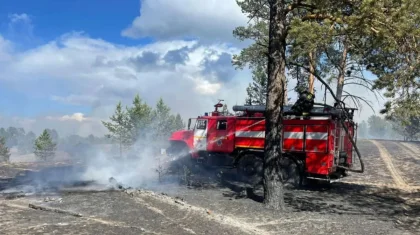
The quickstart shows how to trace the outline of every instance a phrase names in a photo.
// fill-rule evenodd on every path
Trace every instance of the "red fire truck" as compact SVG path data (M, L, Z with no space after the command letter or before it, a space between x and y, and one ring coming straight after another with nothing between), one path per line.
M292 111L291 106L283 107L284 116L282 142L283 158L288 160L288 167L296 172L293 181L300 186L309 179L332 182L346 176L348 171L363 172L363 162L355 144L357 137L356 133L357 125L353 120L355 108L340 108L319 104L314 106L310 112L304 115ZM255 181L262 178L262 170L264 153L265 131L265 106L252 105L234 106L233 110L237 114L233 116L226 116L217 110L223 106L220 102L215 105L215 109L210 115L207 113L194 119L189 119L187 130L175 131L170 138L170 146L167 150L167 155L178 156L187 156L192 160L205 166L225 166L237 168L239 174ZM361 164L362 170L354 170L355 155L353 149L357 152ZM191 128L191 122L195 122Z

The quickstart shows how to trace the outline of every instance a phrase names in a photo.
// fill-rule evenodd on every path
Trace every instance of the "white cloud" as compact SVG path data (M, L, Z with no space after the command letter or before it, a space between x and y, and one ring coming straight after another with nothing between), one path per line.
M11 42L7 40L1 35L0 36L0 62L4 62L3 63L8 61L11 60L12 44Z
M235 1L210 0L206 1L188 0L171 1L167 0L144 0L142 3L141 16L135 19L130 27L123 31L123 35L135 38L146 36L152 36L162 40L145 46L127 46L114 44L101 39L94 39L80 32L74 32L63 35L54 40L29 50L17 52L13 50L15 44L0 35L0 79L11 85L11 89L17 89L21 92L26 92L29 97L33 95L47 97L54 101L67 104L89 106L93 108L90 113L81 112L62 114L47 114L34 118L4 117L0 119L0 126L17 125L39 133L44 128L56 128L62 135L73 134L87 135L92 133L101 135L107 132L99 120L106 119L113 113L117 101L121 101L128 106L137 92L149 105L153 105L161 96L174 112L179 112L184 118L196 116L212 110L218 99L224 99L230 107L244 102L246 93L245 89L252 78L248 70L233 70L229 56L240 51L221 42L231 42L233 28L240 25L245 25L246 21ZM24 15L11 15L11 22L29 22L30 18ZM348 86L349 91L372 98L365 90ZM318 101L322 101L323 93L320 88L320 84L316 83ZM372 112L365 107L360 117L365 120ZM201 39L196 41L188 41L180 40L187 36L195 36ZM293 89L295 83L291 80L289 90ZM292 90L289 94L295 99L296 95ZM326 102L331 103L331 97Z
M234 28L246 24L247 18L241 11L235 0L207 0L203 1L193 0L143 0L141 3L140 15L134 19L130 26L122 31L123 36L134 38L138 38L151 36L161 40L178 39L188 37L197 37L202 41L222 41L224 42L233 40L232 32Z
M18 14L14 13L16 14L11 14L9 15L10 23L8 24L13 24L21 22L30 23L31 23L31 19L30 19L29 15L28 15L24 13L22 14Z
M154 105L161 96L174 112L178 112L185 117L194 117L212 109L213 104L220 98L226 100L233 105L237 102L242 103L246 85L250 78L248 71L236 71L231 67L230 59L231 53L237 53L238 49L232 48L223 44L203 45L196 41L186 41L178 40L167 42L158 42L150 45L130 47L113 44L99 39L93 39L81 33L69 33L38 47L22 52L13 52L5 65L6 70L0 75L0 80L10 84L14 84L14 90L18 88L20 92L26 92L28 96L35 94L52 99L51 100L68 104L88 106L92 107L92 112L88 113L89 117L95 118L95 122L80 114L55 115L45 114L46 117L36 119L38 126L41 122L44 128L55 126L64 134L86 132L86 126L95 123L100 124L99 119L107 119L114 111L116 103L121 100L125 105L129 105L137 92L150 105ZM98 134L103 134L104 128L95 128L91 130Z
M9 14L8 19L9 17L8 30L8 37L12 38L14 40L22 42L28 43L32 40L37 40L34 36L34 26L32 22L32 17L25 13L19 14L15 13L13 14Z
M113 113L116 103L121 100L125 105L130 105L134 95L138 93L150 105L154 105L158 98L162 97L170 106L174 112L179 112L184 118L196 116L212 110L212 106L219 99L225 99L229 106L243 103L246 94L245 90L251 78L249 71L235 71L232 67L230 61L230 55L239 51L235 48L230 48L223 44L203 45L196 41L183 41L179 40L156 43L140 47L130 47L117 45L98 39L93 39L81 33L71 33L33 49L22 52L13 52L11 43L3 39L0 43L0 55L5 54L9 59L1 65L6 69L0 75L0 80L6 80L14 83L16 87L22 86L22 91L25 84L45 84L37 87L30 85L25 90L30 97L33 92L46 96L55 101L68 104L90 106L92 110L87 117L82 113L54 115L45 114L45 116L31 119L0 120L2 126L11 123L39 131L43 128L57 128L63 135L70 134L89 135L91 130L94 134L103 135L106 131L100 121L106 119ZM347 87L347 90L374 101L373 97L365 90L358 87ZM365 119L373 113L366 106L357 119ZM323 93L319 82L316 82L317 100L322 103ZM293 89L295 82L291 81L289 85L289 90ZM296 95L291 90L290 95L295 101ZM66 86L53 86L59 81ZM332 99L328 94L327 103L331 103ZM380 105L376 103L375 108L379 109Z
M86 121L91 119L84 117L84 114L82 113L75 113L71 115L65 115L60 117L46 116L46 119L51 120L68 121L76 121L81 122Z

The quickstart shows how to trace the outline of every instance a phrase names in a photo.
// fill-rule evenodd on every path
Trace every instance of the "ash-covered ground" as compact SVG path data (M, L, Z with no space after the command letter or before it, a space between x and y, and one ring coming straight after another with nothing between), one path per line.
M420 234L420 177L419 173L420 145L416 143L361 140L358 145L364 157L366 172L362 174L353 173L342 182L303 189L286 189L287 211L278 212L265 209L262 204L262 190L257 190L253 193L247 193L246 185L236 181L233 172L205 171L188 176L189 187L183 183L185 175L165 176L159 184L157 177L138 180L142 182L131 189L130 183L135 182L136 174L116 174L114 178L105 175L103 180L96 180L99 171L95 173L92 181L86 174L88 168L82 163L67 162L43 164L27 163L17 163L0 166L0 234L195 234Z

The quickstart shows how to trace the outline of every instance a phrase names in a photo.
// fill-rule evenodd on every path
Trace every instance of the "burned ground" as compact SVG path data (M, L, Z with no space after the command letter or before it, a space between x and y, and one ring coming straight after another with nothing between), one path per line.
M237 181L231 171L208 171L188 176L190 186L179 185L176 180L166 181L147 189L127 189L118 184L118 178L106 185L82 180L78 176L83 170L82 166L67 163L48 167L29 163L0 166L1 179L0 186L0 234L45 234L50 233L71 234L259 234L420 234L420 176L418 172L419 145L410 143L408 148L404 143L388 141L363 141L358 144L364 158L367 171L363 174L352 173L346 180L329 185L322 185L300 189L286 189L287 212L278 212L265 209L262 204L262 191L258 189L251 193L247 186ZM46 209L46 211L31 209L29 203ZM389 156L382 156L385 149Z

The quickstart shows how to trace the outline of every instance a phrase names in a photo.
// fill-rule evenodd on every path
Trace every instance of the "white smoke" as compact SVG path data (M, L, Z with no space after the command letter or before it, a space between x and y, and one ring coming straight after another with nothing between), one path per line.
M111 154L100 150L91 158L87 159L86 164L87 166L82 176L83 180L92 180L101 184L108 184L110 178L113 178L126 187L131 187L136 188L156 184L158 176L156 170L158 166L158 160L157 158L150 149L143 149L139 151L130 150L129 154L125 154L121 157L115 157ZM134 155L134 157L129 157L130 155Z

